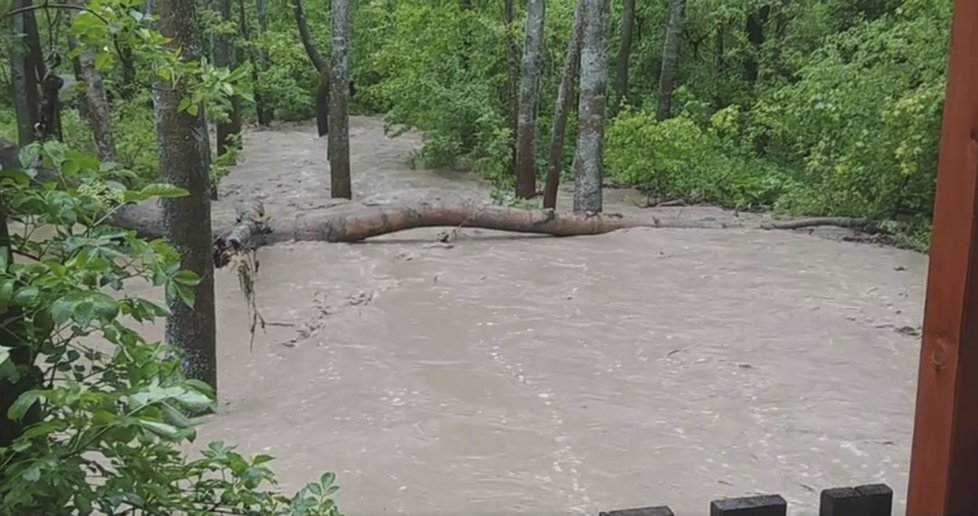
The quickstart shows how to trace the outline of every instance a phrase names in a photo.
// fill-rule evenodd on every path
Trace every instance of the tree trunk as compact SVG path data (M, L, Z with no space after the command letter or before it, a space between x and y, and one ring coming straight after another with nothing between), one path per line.
M216 142L218 157L227 153L232 146L236 146L232 139L241 132L241 100L239 95L233 95L231 99L231 109L227 120L219 121L216 128L217 135ZM226 67L233 70L237 63L237 58L235 48L231 40L231 36L226 34L218 34L214 42L214 64L218 67ZM227 22L232 21L231 10L231 0L218 0L217 5L222 21Z
M295 241L355 242L378 236L422 227L475 228L566 237L601 234L621 229L637 227L702 227L721 228L722 224L694 220L646 221L628 218L615 214L600 214L594 215L559 213L549 210L533 210L474 204L435 201L416 204L361 205L354 203L337 207L303 212L292 221L282 222L278 218L275 227L268 226L263 214L257 217L239 215L238 220L234 227L215 238L214 261L219 266L226 264L229 250Z
M507 76L505 96L506 114L507 125L513 138L511 142L507 166L508 173L515 178L516 174L516 158L515 139L518 129L518 94L517 90L519 79L519 54L514 30L515 20L515 11L514 0L504 0L504 21L506 25L505 36L507 56Z
M41 99L39 105L38 123L35 127L35 140L40 141L46 141L52 138L61 141L63 138L60 119L61 110L60 91L64 83L63 79L51 69L43 78L41 82Z
M273 116L272 110L268 106L264 97L259 90L258 85L262 75L268 70L268 56L264 46L263 36L267 30L267 15L265 8L264 0L256 0L256 6L258 25L258 48L257 55L253 49L250 54L253 71L252 75L255 86L255 93L256 113L258 124L263 127L268 127L271 123ZM239 0L239 7L241 11L241 22L243 34L247 41L252 41L250 30L247 21L244 0Z
M525 31L525 37L519 91L519 106L516 152L516 198L531 199L536 193L535 142L537 110L539 99L539 90L541 71L541 50L544 34L544 27L546 4L545 0L529 0Z
M621 41L616 66L615 100L611 105L611 115L614 116L620 108L621 104L627 100L629 76L629 64L633 40L635 16L635 0L624 0L623 5L621 28Z
M201 141L207 132L202 109L197 117L178 110L179 100L187 93L185 81L178 85L163 83L154 89L161 180L187 190L190 194L186 197L162 200L162 221L163 235L180 254L182 268L197 273L201 281L195 288L195 302L193 307L187 305L177 296L167 293L167 305L171 313L167 318L165 334L167 343L182 350L183 370L187 377L205 382L217 390L216 359L216 331L213 263L211 257L212 237L209 192L209 144L206 151ZM154 0L161 34L171 40L168 47L180 50L184 60L191 61L201 57L200 30L195 3L181 0Z
M328 133L328 123L330 107L329 97L330 85L329 76L332 72L330 66L316 48L307 24L302 6L301 0L293 0L293 13L299 30L301 42L309 58L319 75L316 96L316 114L319 137Z
M11 74L11 97L13 101L17 124L19 145L24 146L34 141L34 128L38 121L38 113L40 97L39 92L39 78L30 54L30 47L27 41L27 20L30 13L26 12L14 15L10 17L13 33L15 40L8 51ZM22 8L30 5L28 0L21 0L13 5Z
M255 0L255 9L258 20L258 39L261 44L258 50L258 68L259 76L268 70L268 52L265 48L263 37L268 30L268 15L265 11L265 0ZM258 125L265 127L271 125L274 114L265 102L257 97L255 99L258 105Z
M544 209L555 209L560 177L563 166L563 153L567 122L574 98L574 86L580 66L580 57L583 20L583 0L576 0L571 32L566 51L562 79L559 86L552 129L545 189L543 203Z
M78 85L84 87L86 82L78 56L72 59L72 71ZM88 93L84 90L77 96L75 104L80 116L87 119L88 118L86 97ZM69 52L75 51L78 47L77 37L73 36L68 36L67 40Z
M758 58L762 47L766 40L765 33L766 26L770 15L770 5L764 5L757 9L750 11L747 16L745 29L751 48L744 63L744 77L746 81L752 84L756 82L759 76L759 65Z
M669 19L666 29L663 49L658 96L657 117L659 121L667 119L671 116L671 108L675 79L677 73L679 54L679 45L681 41L685 4L685 0L669 0Z
M0 346L10 349L8 358L17 375L4 375L0 380L0 448L9 446L27 427L41 420L40 405L36 402L21 421L15 421L7 417L8 410L22 394L31 390L43 388L44 382L42 371L36 366L37 352L28 337L25 319L21 309L17 304L12 303L5 309L3 330L0 334ZM5 263L9 266L14 260L11 238L7 224L8 209L0 196L0 249L5 255ZM3 150L2 168L20 168L18 153L10 154L7 147ZM4 473L0 470L0 483L4 480Z
M44 54L37 22L35 10L31 10L24 13L24 26L26 38L26 43L29 49L29 57L39 82L47 75L47 69ZM33 5L33 0L26 0L22 3L25 6Z
M85 114L92 132L100 160L114 162L116 158L114 136L111 126L111 112L102 74L96 67L95 60L95 52L90 49L83 49L76 60L82 81L85 87L84 95L86 110ZM82 8L85 4L84 0L76 0L75 4Z
M291 0L293 3L293 12L298 28L300 35L300 40L310 60L318 72L321 72L329 67L325 60L316 48L307 24L302 5L301 0Z
M574 212L598 213L602 211L603 161L607 76L608 10L608 0L584 0L583 27L581 56L579 114L579 130L576 148L574 165L576 178L575 183Z
M319 79L316 92L315 103L318 136L321 137L328 134L329 130L330 92L330 69L324 69L319 72Z
M331 8L332 26L332 38L329 111L330 130L328 136L328 156L331 178L331 197L352 199L350 168L349 122L349 50L350 25L349 10L349 0L332 0Z

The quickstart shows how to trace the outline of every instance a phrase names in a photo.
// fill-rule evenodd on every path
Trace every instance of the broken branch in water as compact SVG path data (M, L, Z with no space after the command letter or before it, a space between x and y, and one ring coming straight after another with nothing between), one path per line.
M766 230L775 229L800 229L816 227L831 226L856 230L869 233L876 232L880 229L877 223L869 219L861 218L839 217L815 217L784 221L762 223L761 228Z

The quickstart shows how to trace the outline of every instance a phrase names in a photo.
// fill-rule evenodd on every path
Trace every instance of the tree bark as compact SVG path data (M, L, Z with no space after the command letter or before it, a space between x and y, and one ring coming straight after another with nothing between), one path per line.
M541 72L541 50L544 34L544 27L546 4L545 0L530 0L526 19L524 49L522 62L518 104L519 113L518 118L516 154L516 189L515 194L517 198L526 199L532 198L536 192L535 143L537 110L539 101L539 88Z
M319 79L317 87L315 100L316 104L316 116L318 136L322 137L328 134L329 130L330 90L330 75L332 71L329 69L323 69L318 73Z
M233 95L230 100L231 108L227 120L223 120L218 123L216 129L216 147L217 157L225 154L233 147L238 147L232 141L235 135L241 134L241 100L239 95ZM214 61L216 66L234 69L237 64L237 55L230 35L224 34L218 34L214 42ZM227 22L232 21L231 8L231 0L217 0L218 8L222 21Z
M63 79L51 69L43 78L41 82L41 99L39 105L38 123L35 127L35 141L46 141L52 138L60 141L64 138L61 129L60 116L61 112L60 91L64 83Z
M16 375L0 377L0 447L7 447L22 434L23 430L41 419L40 404L36 402L21 421L16 421L6 417L10 408L24 392L44 387L44 380L42 372L36 364L38 356L37 350L29 339L24 314L18 305L12 303L5 309L3 330L0 334L0 346L10 349L8 359L16 371ZM0 250L5 253L5 263L9 266L15 258L12 252L12 243L7 222L8 211L4 200L0 196ZM3 159L3 168L19 166L18 157L5 155ZM4 481L4 473L0 470L0 482Z
M505 37L507 56L507 76L505 92L506 118L508 127L513 138L510 147L510 152L507 164L507 172L515 179L516 173L516 156L515 139L518 129L518 94L519 70L519 53L514 31L515 17L515 11L514 0L504 0L504 21L506 25Z
M268 30L268 15L265 11L265 0L255 0L255 9L258 20L258 38L260 45L258 51L258 76L268 71L268 51L266 50L263 38ZM271 125L274 114L272 110L261 96L256 96L255 101L257 105L258 125L265 127Z
M608 0L584 0L584 20L581 55L579 114L579 128L574 165L576 178L575 183L574 212L598 213L602 211L603 161L607 78L608 8Z
M95 66L95 51L85 48L76 59L77 70L85 87L83 98L86 106L85 115L91 129L99 158L103 161L116 161L114 134L111 127L111 112L103 77L100 71ZM76 0L74 4L82 8L85 4L84 0Z
M29 57L39 82L47 75L47 69L36 16L36 10L31 10L24 13L24 25L26 41L29 51ZM25 0L23 3L24 7L33 5L33 0Z
M427 201L416 204L361 205L356 203L301 213L294 220L283 223L277 219L274 226L267 225L262 208L258 207L259 217L242 216L249 210L239 210L238 220L232 228L215 238L214 259L218 265L227 264L227 251L245 247L251 248L293 241L358 242L372 237L425 227L463 227L555 236L577 236L601 234L625 228L642 227L705 227L702 221L646 221L626 218L615 214L602 214L594 215L559 213L552 210L532 210L467 203ZM712 223L709 227L721 228L721 223Z
M635 16L635 0L624 0L621 25L621 41L616 66L615 100L611 105L611 113L613 117L620 108L621 104L627 100L629 77L629 64L633 40Z
M182 268L197 273L201 281L195 288L195 302L193 307L188 306L177 296L167 293L167 305L171 313L167 318L165 333L167 343L182 350L183 371L187 377L205 382L217 390L216 359L216 332L213 264L211 257L212 237L209 192L209 144L206 151L201 142L207 131L202 110L196 117L178 110L179 101L187 92L184 81L178 85L163 83L154 89L161 180L187 190L187 197L161 200L163 235L180 254ZM171 39L168 45L171 49L179 49L184 60L191 61L201 57L200 29L195 3L182 0L154 0L161 34Z
M307 23L302 5L301 0L292 0L293 4L293 12L298 28L300 35L300 40L310 60L318 72L329 69L329 65L319 52L316 47L309 29Z
M24 146L34 141L34 128L38 121L38 113L40 97L39 90L39 77L30 55L30 47L27 41L27 19L30 12L15 14L10 17L12 31L16 40L10 47L8 53L11 72L11 97L13 101L17 124L19 145ZM14 4L18 9L30 5L28 0L21 0Z
M332 26L332 37L329 112L330 130L328 136L328 155L331 179L331 197L352 199L352 189L350 171L349 116L350 75L349 62L350 23L349 12L349 0L332 0L331 8Z
M563 168L564 144L568 117L574 100L574 86L580 66L580 57L583 20L583 0L576 0L571 32L566 51L561 82L559 86L552 129L545 189L543 203L544 209L555 209L560 177Z
M87 93L84 89L86 82L78 56L72 59L72 71L77 83L82 89L81 94L77 96L75 103L76 108L80 116L87 119L88 118L86 97ZM75 51L78 47L77 37L73 36L68 36L67 41L69 52Z
M751 48L744 63L744 77L746 81L752 84L758 80L759 74L759 65L758 58L762 47L766 40L765 31L770 14L770 5L764 5L754 10L750 11L747 16L745 29Z
M678 70L679 48L682 34L685 0L669 0L669 20L666 28L663 49L657 108L657 120L661 121L667 119L671 116L671 109L675 78Z
M252 77L255 85L255 91L256 115L259 126L268 127L271 123L273 114L258 86L261 76L268 70L268 56L264 46L263 37L267 30L267 15L264 0L256 0L256 6L258 26L258 51L251 50L250 57L253 69ZM241 13L242 33L248 42L253 40L247 20L244 0L239 0L239 6Z

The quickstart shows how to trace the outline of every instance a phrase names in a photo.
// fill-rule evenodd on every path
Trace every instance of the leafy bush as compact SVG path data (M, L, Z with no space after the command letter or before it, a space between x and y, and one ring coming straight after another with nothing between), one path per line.
M608 125L605 163L611 178L617 182L638 187L651 193L698 202L711 202L737 208L766 207L776 201L783 188L782 174L772 165L742 156L734 150L736 146L726 145L720 137L733 129L731 119L737 117L734 109L722 111L714 115L708 130L703 130L685 115L659 122L649 113L626 108Z

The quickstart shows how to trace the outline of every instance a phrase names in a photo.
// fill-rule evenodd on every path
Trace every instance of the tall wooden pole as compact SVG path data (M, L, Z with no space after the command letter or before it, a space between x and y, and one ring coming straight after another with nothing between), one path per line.
M924 319L907 509L907 516L950 516L978 514L978 59L978 0L955 0L952 27L932 238Z

